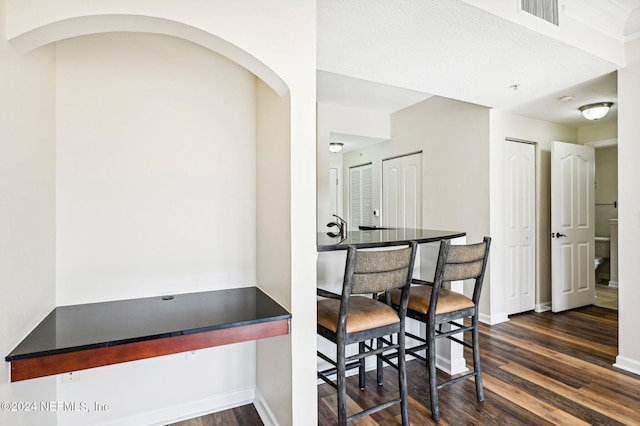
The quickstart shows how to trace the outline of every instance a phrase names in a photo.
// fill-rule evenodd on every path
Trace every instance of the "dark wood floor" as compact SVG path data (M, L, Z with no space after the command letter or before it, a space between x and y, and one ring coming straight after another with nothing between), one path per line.
M528 313L512 316L508 322L493 326L481 325L481 346L486 401L482 403L476 401L474 384L469 380L444 389L440 392L441 418L439 425L640 425L640 377L611 367L617 354L617 311L595 306L591 306L563 313ZM435 425L430 416L426 370L421 362L409 361L408 366L410 397L410 416L412 425ZM376 387L372 371L368 377L367 389L363 392L358 389L355 375L349 379L352 410L397 393L396 374L388 367L384 386ZM321 425L335 424L335 391L327 385L318 386L318 418ZM400 425L399 410L393 407L349 424L358 425ZM247 419L244 424L261 424L259 418ZM192 424L230 424L218 422ZM224 411L211 416L225 416Z
M252 404L247 405L196 418L172 424L167 426L244 426L263 425L263 424L255 408Z

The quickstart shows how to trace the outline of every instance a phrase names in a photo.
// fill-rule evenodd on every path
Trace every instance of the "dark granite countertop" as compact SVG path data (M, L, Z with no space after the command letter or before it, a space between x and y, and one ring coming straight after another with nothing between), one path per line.
M317 252L340 250L345 250L350 244L360 248L401 245L409 241L416 241L419 243L425 243L439 241L443 239L450 239L465 236L466 232L424 229L398 228L379 228L381 229L351 231L347 233L347 238L333 237L328 236L326 232L321 232L317 233Z
M4 360L10 361L71 352L196 333L292 318L291 314L256 287L247 287L196 293L182 294L76 305L56 307Z

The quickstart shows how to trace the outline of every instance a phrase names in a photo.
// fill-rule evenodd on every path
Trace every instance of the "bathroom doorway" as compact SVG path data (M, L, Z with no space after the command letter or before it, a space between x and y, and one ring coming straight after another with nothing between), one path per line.
M618 309L617 255L617 226L618 210L617 193L618 189L617 156L618 152L616 140L593 143L595 149L595 181L596 185L595 194L595 252L596 296L595 305L611 309Z

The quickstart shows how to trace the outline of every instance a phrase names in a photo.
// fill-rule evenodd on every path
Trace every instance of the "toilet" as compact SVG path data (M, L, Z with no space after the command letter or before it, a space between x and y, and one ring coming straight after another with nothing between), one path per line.
M610 237L596 236L595 239L595 246L594 269L597 270L600 265L607 259L609 258L610 254Z

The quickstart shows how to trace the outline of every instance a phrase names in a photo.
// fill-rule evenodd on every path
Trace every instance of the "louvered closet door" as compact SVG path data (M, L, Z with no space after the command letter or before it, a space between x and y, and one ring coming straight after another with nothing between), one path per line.
M383 161L383 199L382 224L386 227L399 227L421 229L421 219L422 195L421 184L422 180L421 173L421 152L394 158Z
M364 165L350 168L349 173L349 198L350 202L349 209L350 214L349 225L349 230L358 230L358 226L373 226L372 189L372 164Z

